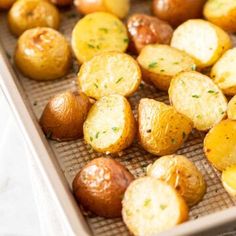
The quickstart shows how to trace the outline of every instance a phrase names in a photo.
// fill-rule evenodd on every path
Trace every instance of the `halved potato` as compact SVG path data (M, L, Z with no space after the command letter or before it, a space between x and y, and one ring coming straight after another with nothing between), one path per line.
M184 23L177 28L174 32L171 43L171 47L172 46L179 49L184 51L194 58L199 68L204 68L213 65L220 57L225 51L232 47L232 43L230 38L227 33L217 26L211 23L201 19L195 19L193 20L189 20Z
M236 121L228 120L224 120L212 128L206 136L204 140L204 150L205 154L208 159L213 165L215 167L219 170L222 171L231 166L232 165L236 165Z
M144 177L133 181L126 190L122 204L123 204L122 214L124 222L133 235L138 236L144 235L147 236L155 235L161 232L169 229L187 220L188 218L188 208L184 200L172 186L164 182L152 177Z
M232 165L234 166L231 166L225 169L222 173L222 178L221 176L222 183L225 189L231 196L236 197L236 165Z
M129 40L127 30L125 26L118 18L111 14L103 12L95 12L87 15L79 21L74 28L72 34L72 47L79 64L89 60L94 56L102 52L107 52L114 51L123 52L127 50Z
M89 96L98 99L104 96L112 94L119 94L125 96L129 96L133 94L138 88L141 82L141 71L136 61L130 56L124 53L114 52L109 52L105 53L102 53L94 57L89 61L84 63L81 68L78 75L78 83L81 90Z
M227 31L235 32L236 30L236 1L234 0L226 0L228 1L222 0L208 0L205 5L204 8L204 15L206 19L217 25Z
M236 95L229 101L228 105L228 109L227 112L228 118L232 120L236 120Z
M183 71L188 71L195 70L196 68L195 62L189 55L184 52L167 45L155 44L153 45L149 45L144 47L137 59L142 69L143 74L143 78L144 78L146 82L150 82L154 84L158 89L164 90L168 90L172 77L179 73Z
M5 10L9 9L16 0L1 0L0 3L0 9L7 9Z
M224 54L216 63L212 68L211 73L211 77L223 92L224 94L231 95L235 95L236 93L236 66L235 68L236 60L236 47L225 52Z
M185 115L190 118L193 122L195 128L202 131L207 130L211 128L222 120L226 116L227 106L227 101L221 90L217 86L209 77L198 72L192 72L182 72L172 79L171 84L169 90L169 96L171 104L175 107L177 111Z
M153 177L158 178L158 179L166 182L175 188L185 200L188 205L192 206L199 202L202 198L206 190L206 186L204 178L200 171L197 168L189 159L184 156L180 155L171 155L167 156L164 156L158 159L152 164L147 167L147 175Z
M187 138L192 129L193 125L190 119L184 115L177 112L174 107L170 106L152 99L143 98L140 102L138 108L139 139L141 146L147 151L153 154L158 155L166 155L174 153L175 151L179 149Z
M87 143L90 144L93 149L99 152L106 153L116 153L128 147L132 142L136 133L135 128L135 122L133 114L129 103L126 98L120 95L110 95L103 97L94 104L90 110L87 118L84 124L83 131L84 129L84 138Z

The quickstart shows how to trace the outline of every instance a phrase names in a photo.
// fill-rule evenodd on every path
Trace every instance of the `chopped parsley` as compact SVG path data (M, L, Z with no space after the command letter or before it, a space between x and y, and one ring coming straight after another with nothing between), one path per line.
M126 43L129 43L129 39L127 38L126 37L123 41Z
M92 142L93 141L93 137L90 136L90 141Z
M95 136L96 139L98 139L100 132L97 132Z
M99 30L105 33L108 33L108 29L106 28L99 28Z
M148 67L149 68L153 68L157 67L157 62L153 62L149 64Z
M167 207L167 205L161 204L160 207L161 210L165 210Z
M97 89L98 88L98 84L94 83L94 85Z
M117 84L123 80L125 78L121 77L116 81L116 85Z
M191 96L194 98L200 98L200 96L195 94Z
M217 93L213 90L208 90L208 93L212 94Z
M179 62L175 62L172 64L177 65L179 64Z
M112 129L114 132L118 132L119 130L119 128L117 127L112 127Z
M160 72L165 72L165 70L163 69L161 69Z
M95 46L89 43L87 44L89 48L95 48Z
M144 203L144 207L148 207L150 205L151 201L151 199L146 199Z

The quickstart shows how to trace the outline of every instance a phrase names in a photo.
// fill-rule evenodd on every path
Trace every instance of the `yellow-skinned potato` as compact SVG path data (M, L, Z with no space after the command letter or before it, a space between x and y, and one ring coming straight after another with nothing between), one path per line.
M187 138L192 129L193 124L189 118L177 112L173 107L157 101L156 100L144 98L145 99L141 99L138 108L138 114L139 136L139 140L142 147L147 151L155 155L166 155L174 153L175 151L179 149Z
M221 176L222 183L225 189L231 196L236 197L236 165L232 165L234 166L231 166L225 169L222 173L222 178Z
M17 36L21 35L23 32L29 29L37 27L48 27L52 28L57 29L59 28L60 20L60 16L58 11L55 6L54 6L50 3L48 1L42 0L18 0L18 1L14 3L8 14L8 21L9 27L12 33Z
M203 68L208 67L214 64L221 56L225 51L232 47L232 43L230 38L228 34L223 30L217 26L211 23L201 19L196 19L192 20L189 20L182 24L175 30L172 38L171 45L172 46L179 49L184 51L194 58L199 68Z
M172 77L179 73L183 71L188 71L195 70L196 68L195 62L189 55L184 52L174 48L167 45L155 44L149 45L144 47L139 55L137 59L142 69L143 75L144 80L149 83L150 82L155 85L158 89L163 90L168 90Z
M103 97L94 104L90 110L86 120L83 127L84 133L84 138L87 143L91 145L93 149L99 152L106 153L117 153L128 147L132 142L136 133L135 128L135 122L133 114L129 103L126 98L120 95L111 95Z
M235 32L236 30L236 1L234 0L226 0L228 1L222 0L208 0L204 7L204 15L206 19L222 28L227 31Z
M78 83L81 90L90 97L97 99L112 94L119 94L125 96L129 96L133 94L138 88L141 82L141 71L136 61L130 56L124 53L114 52L108 52L106 53L102 53L94 57L89 61L84 63L81 68L78 75Z
M129 186L126 191L122 203L123 207L122 212L123 219L126 225L132 234L136 236L149 236L156 235L161 232L169 229L187 220L188 218L188 208L184 200L174 188L170 185L164 182L152 177L144 177L133 181Z
M94 56L102 52L110 52L112 51L125 52L128 46L128 34L124 24L116 17L111 14L103 12L97 12L89 14L80 20L78 22L74 28L72 34L72 47L75 55L79 63L85 62L89 60Z
M217 86L209 77L198 72L193 71L191 72L183 72L174 77L171 82L169 90L169 96L171 104L175 107L177 111L185 115L190 118L193 122L196 129L203 131L207 130L211 128L222 120L226 116L227 106L227 101L221 90Z
M236 47L225 52L223 56L218 60L211 70L211 77L223 92L224 94L231 95L235 95L236 93L236 70L235 66L236 62Z
M16 0L1 0L0 3L0 9L5 9L5 10L9 9Z
M236 121L228 120L224 120L212 128L206 136L204 140L204 151L207 158L212 164L214 167L221 171L222 171L231 166L232 165L236 165L236 148L235 150L236 144Z
M83 124L87 116L89 109L91 105L88 98L85 94L81 93L75 93L68 91L66 91L55 96L50 100L46 106L40 119L40 124L47 138L53 139L59 141L72 140L80 138L83 136Z
M236 95L229 101L228 105L228 109L227 112L228 118L232 120L236 120Z
M79 12L86 15L91 13L100 11L112 13L113 14L120 18L124 18L128 13L130 8L130 0L91 0L75 0L74 3L77 8Z
M193 163L184 156L180 155L171 155L167 156L164 156L158 159L152 164L147 167L147 175L153 177L158 178L158 179L166 182L175 188L184 199L189 206L193 206L201 200L206 190L206 186L204 178L201 173Z
M70 68L71 64L71 50L69 45L65 37L58 32L50 28L40 27L25 31L18 40L15 52L15 62L17 66L24 75L32 79L39 80L51 80L59 78L67 74Z

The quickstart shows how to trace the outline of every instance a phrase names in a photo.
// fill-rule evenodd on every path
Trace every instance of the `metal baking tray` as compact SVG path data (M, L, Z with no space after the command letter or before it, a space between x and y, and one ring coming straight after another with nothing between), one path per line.
M32 152L32 156L37 162L46 182L63 217L65 223L71 235L85 236L86 235L118 236L130 234L120 218L114 219L106 219L87 213L81 208L80 209L75 201L71 189L71 183L74 177L81 167L89 161L102 155L93 151L89 146L84 143L82 139L68 142L63 142L47 141L38 124L38 119L41 114L43 109L49 98L58 93L69 89L76 90L76 74L79 69L75 61L71 72L65 77L58 80L46 82L39 82L23 77L16 69L13 62L13 57L16 40L10 33L7 26L6 17L6 13L0 13L0 83L17 118L27 141ZM184 145L177 153L185 155L194 162L203 174L207 183L207 191L202 202L190 209L190 220L187 222L159 235L202 235L212 229L219 228L236 221L236 200L230 197L224 189L220 180L220 173L209 164L204 155L202 148L204 133L194 131ZM135 142L132 146L124 151L118 156L112 156L122 163L137 177L144 176L146 166L158 158L146 152ZM168 103L168 97L166 93L161 92L150 86L143 84L137 93L129 99L135 115L138 102L142 97L147 97ZM73 9L62 12L62 24L60 31L70 40L72 28L80 17ZM141 1L135 0L132 4L131 12L142 12L149 13L149 8L148 1Z

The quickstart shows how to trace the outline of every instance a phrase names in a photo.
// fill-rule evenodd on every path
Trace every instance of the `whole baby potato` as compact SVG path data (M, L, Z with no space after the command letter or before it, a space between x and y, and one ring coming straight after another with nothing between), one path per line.
M51 0L52 3L58 6L67 6L72 4L73 2L73 0Z
M57 95L50 100L46 106L40 119L40 124L44 132L47 137L59 141L72 140L83 137L83 124L87 116L90 106L89 98L83 93L74 93L70 91L66 91Z
M70 70L72 56L70 47L65 37L58 32L50 28L43 27L39 27L25 31L18 40L15 52L15 62L17 66L24 75L32 79L39 80L51 80L59 78L65 75Z
M14 4L10 10L8 16L8 21L9 27L12 33L17 36L21 35L24 31L32 28L39 27L48 27L56 29L59 29L60 17L59 13L55 6L48 2L49 1L41 0L18 0L18 1L14 3Z
M175 27L179 25L188 19L201 18L204 4L205 4L206 0L157 0L153 0L152 5L152 10L154 14L155 15L160 19L164 20L168 22L173 26Z
M74 179L72 185L74 194L77 200L84 208L89 210L99 216L110 218L120 217L122 208L122 201L125 190L134 179L133 175L122 165L118 162L112 159L101 157L103 158L98 158L91 161L81 169Z
M1 0L0 3L0 9L9 9L16 0Z
M163 44L169 44L173 33L173 30L171 26L167 23L155 17L150 16L143 14L133 14L128 20L127 26L129 34L130 40L130 49L135 53L139 53L143 47L149 44L156 44L154 43Z

